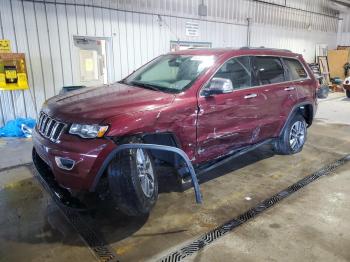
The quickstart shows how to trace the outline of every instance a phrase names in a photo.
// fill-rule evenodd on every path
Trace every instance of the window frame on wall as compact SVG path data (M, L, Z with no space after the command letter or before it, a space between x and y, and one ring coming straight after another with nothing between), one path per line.
M87 83L92 83L95 81L86 81L82 80L81 76L81 72L80 57L79 50L84 50L83 46L78 43L81 41L100 41L104 42L104 49L103 47L104 56L103 63L104 65L103 84L96 84L99 86L103 86L112 82L113 81L112 76L112 71L114 70L113 66L113 62L112 37L100 37L84 35L73 35L72 38L73 43L72 56L72 60L73 66L79 66L73 70L74 75L73 79L73 85L84 85ZM74 82L74 79L78 80L78 82ZM100 68L97 69L100 70ZM93 85L95 84L90 84Z

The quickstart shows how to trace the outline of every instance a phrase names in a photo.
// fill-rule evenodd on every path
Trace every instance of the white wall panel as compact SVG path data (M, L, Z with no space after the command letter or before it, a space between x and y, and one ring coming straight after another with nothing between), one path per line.
M12 12L7 12L7 10L11 11L12 7L10 2L6 2L1 6L0 11L0 15L1 23L8 26L2 26L0 30L0 36L8 39L15 43L12 48L16 51L17 49L17 45L14 27ZM2 121L6 121L17 116L17 112L22 110L15 109L16 102L20 99L19 96L18 91L14 92L1 92L1 97L0 97L2 113L1 115Z
M350 32L343 32L338 40L338 45L350 46Z
M340 27L338 35L338 45L343 45L350 46L350 9L349 7L349 12L346 14L341 15L342 21L340 21Z
M45 88L44 84L42 64L41 55L39 46L38 31L34 6L34 3L28 2L23 2L25 25L26 29L26 33L28 48L27 54L31 68L31 73L29 74L29 78L32 78L32 84L31 88L33 92L33 96L35 100L36 108L39 109L46 98L44 92ZM21 49L17 51L22 52ZM50 66L49 64L45 66Z
M40 59L42 68L44 84L44 89L43 87L45 97L51 97L55 95L55 82L53 74L53 67L51 51L51 47L49 38L47 18L45 4L38 3L34 3L34 7L36 23L36 28L40 29L40 33L38 33L38 45L40 53Z
M54 93L57 94L63 85L63 67L61 55L60 38L58 28L57 10L55 5L51 4L46 4L47 28L48 26L48 37L50 42L51 56L52 62L51 66L53 71L54 85ZM33 87L33 85L30 86Z
M75 0L75 2L77 5L75 6L75 10L77 23L77 27L78 35L87 35L87 27L86 18L85 7L81 5L84 5L84 0Z
M314 62L315 56L315 44L327 44L330 49L336 48L336 41L337 33L321 33L316 31L300 30L288 30L284 28L277 28L272 26L260 25L255 25L252 27L251 44L253 46L262 46L274 48L283 48L288 49L294 52L302 54L307 62Z
M118 17L118 11L112 10L110 10L110 16L111 32L113 37L111 41L112 41L112 63L111 76L113 80L117 79L121 79L122 75L122 68L121 55L120 36L121 36L119 23L120 17L119 15Z
M73 82L72 61L71 60L71 41L73 41L69 32L68 20L66 10L66 5L57 4L56 6L57 10L57 20L59 37L60 41L59 40L60 46L60 53L62 62L63 80L63 84L66 85L71 85ZM88 20L93 21L92 17ZM92 12L92 7L91 10Z
M13 16L17 19L14 19L14 28L16 39L16 45L18 52L22 52L28 54L28 49L27 40L26 30L23 11L22 3L18 1L12 1L11 4L12 4ZM35 105L33 97L32 90L26 90L24 91L15 91L18 92L22 92L24 100L22 106L17 100L16 108L19 113L19 116L36 116L35 109ZM27 60L27 69L30 74L31 71L30 62L29 64ZM25 59L29 59L27 54ZM32 86L31 82L28 83Z
M73 40L73 36L87 36L104 37L109 40L107 48L109 53L108 62L109 66L108 77L109 82L117 81L148 61L161 54L169 51L171 41L211 42L213 47L237 47L246 45L247 37L247 17L252 18L251 45L283 48L287 48L302 54L311 62L314 58L316 43L327 43L331 48L336 46L336 35L338 23L337 14L328 8L325 0L313 0L307 5L301 0L287 1L287 7L270 5L250 0L203 0L208 7L208 17L198 17L197 9L202 0L33 0L0 0L0 38L11 39L13 51L26 53L30 91L0 92L0 125L11 118L28 116L35 117L45 99L57 94L64 85L79 84L79 66ZM190 21L198 23L200 32L199 37L190 37L185 35L185 24ZM343 44L349 44L350 37L347 32L337 39ZM346 21L346 28L350 28Z

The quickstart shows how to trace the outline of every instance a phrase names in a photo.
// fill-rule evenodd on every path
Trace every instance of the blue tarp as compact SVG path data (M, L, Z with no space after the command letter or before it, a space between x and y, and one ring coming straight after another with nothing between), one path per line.
M33 128L34 128L36 122L34 119L30 118L16 118L18 119L8 121L4 126L0 128L0 137L31 137L31 133Z

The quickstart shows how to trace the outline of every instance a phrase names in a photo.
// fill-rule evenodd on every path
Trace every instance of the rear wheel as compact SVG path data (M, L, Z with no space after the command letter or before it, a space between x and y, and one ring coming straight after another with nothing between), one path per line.
M349 99L350 97L350 90L346 90L346 95Z
M138 216L148 214L157 201L158 195L158 183L155 166L151 155L149 151L144 149L130 149L120 153L116 157L109 166L108 171L108 177L110 190L115 206L124 213L131 216ZM141 143L141 139L133 139L132 143Z
M305 120L303 116L299 114L295 114L288 122L280 137L278 139L275 144L275 151L280 154L287 155L293 154L297 153L301 151L305 143L307 134L307 128Z

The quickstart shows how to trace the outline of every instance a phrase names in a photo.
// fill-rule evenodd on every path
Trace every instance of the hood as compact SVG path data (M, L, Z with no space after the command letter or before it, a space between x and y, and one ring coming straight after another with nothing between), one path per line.
M145 111L156 110L171 104L175 97L175 95L157 91L150 90L139 87L129 86L124 84L116 83L108 86L85 88L53 97L46 101L43 107L44 112L53 117L64 122L73 122L90 124L91 123L100 123L104 120L122 114L130 114L141 111Z

